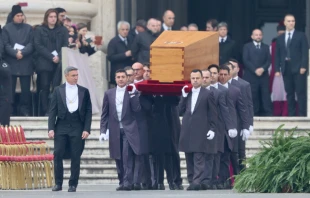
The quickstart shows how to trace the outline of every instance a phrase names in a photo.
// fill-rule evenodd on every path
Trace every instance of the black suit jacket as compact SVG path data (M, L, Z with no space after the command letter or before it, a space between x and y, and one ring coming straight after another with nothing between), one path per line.
M308 70L309 56L309 48L307 39L305 34L302 32L295 30L292 36L290 45L289 47L290 51L291 65L290 63L291 70L293 74L299 74L300 72L300 68L304 68ZM276 72L282 72L282 74L284 74L286 69L287 69L285 63L285 59L287 56L286 43L285 38L285 34L281 34L276 40L276 49L275 64Z
M230 58L239 59L238 53L238 49L235 41L233 40L228 36L225 42L223 43L219 43L219 64L221 65L227 62Z
M48 121L48 130L55 130L55 126L58 119L64 119L66 115L67 110L66 99L66 86L67 85L63 84L58 87L56 87L52 95L52 99L51 99L49 116ZM83 131L86 131L90 133L92 117L92 107L89 92L87 88L77 85L78 87L78 95L79 99L78 112L79 110L80 119L83 124ZM54 132L57 133L57 131Z
M192 92L189 93L187 97L182 97L179 106L180 113L185 115L183 115L179 145L179 150L186 153L193 153L197 152L204 153L217 153L216 140L216 130L218 113L213 93L207 89L201 88L199 93L195 107L193 113L191 111L192 96ZM215 131L215 136L213 140L207 140L207 134L209 130Z
M110 80L111 82L115 82L115 73L118 69L122 69L127 66L131 66L133 63L132 57L127 57L125 54L126 51L130 50L130 47L132 43L132 40L128 36L127 39L128 45L126 46L125 42L121 40L121 38L117 35L109 42L107 50L107 58L111 63Z
M243 52L243 59L245 74L244 72L244 77L247 81L255 83L259 78L267 77L269 76L268 71L268 69L271 63L271 57L270 53L269 46L263 43L260 44L260 49L257 49L257 48L252 41L244 45ZM264 70L264 74L263 72L262 76L258 76L255 74L255 70L259 68L263 68Z

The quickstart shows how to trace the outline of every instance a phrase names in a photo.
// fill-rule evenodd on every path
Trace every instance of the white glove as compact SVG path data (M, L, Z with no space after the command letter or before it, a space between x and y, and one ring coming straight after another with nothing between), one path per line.
M130 84L128 85L132 86L132 90L128 92L130 93L128 94L132 94L136 92L136 90L137 90L135 85L134 84Z
M100 134L99 141L102 142L104 140L109 140L109 129L108 131L107 129L106 134L102 133Z
M242 136L242 140L245 141L249 138L250 134L250 131L246 129L242 129L244 130L241 130L241 132L240 136Z
M187 86L189 85L185 85L182 89L182 95L183 97L187 97L188 95L189 94L185 92L185 88L189 87Z
M208 140L212 140L214 138L215 134L213 131L209 130L207 134L207 138Z
M249 128L250 134L251 135L253 133L254 129L252 125L251 124Z
M228 131L229 137L234 138L237 136L237 130L235 129L229 129Z

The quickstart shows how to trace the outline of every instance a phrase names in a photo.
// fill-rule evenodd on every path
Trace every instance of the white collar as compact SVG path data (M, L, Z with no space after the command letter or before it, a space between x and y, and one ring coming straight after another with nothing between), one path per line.
M134 83L142 82L144 79L138 80L137 81L135 78Z
M199 93L201 88L202 87L196 88L194 88L193 86L192 91L194 93Z
M210 85L213 87L217 89L218 89L218 82L215 83Z
M228 88L228 83L224 83L226 84L220 84L223 86L227 88Z
M239 77L237 76L232 79L234 79L238 81L239 79Z
M223 37L220 37L219 35L219 42L221 42L223 38L224 42L227 40L227 36Z
M125 91L127 86L122 87L122 88L118 86L117 86L116 90L119 91Z
M291 36L292 36L295 30L294 28L293 30L289 31L286 30L285 34L286 33L287 36L289 32L290 34L291 32Z
M66 83L66 88L72 88L70 89L77 88L77 87L76 83L75 85L72 85L67 82Z
M209 90L210 90L210 85L205 88Z
M139 33L136 28L135 30L135 32L138 36Z
M164 30L168 30L170 28L171 31L172 29L172 27L168 27L164 22L163 25L162 25Z
M124 41L125 41L125 38L127 41L127 38L122 37L120 34L118 35L121 40Z
M253 41L253 42L256 47L257 45L261 46L261 42L259 42Z

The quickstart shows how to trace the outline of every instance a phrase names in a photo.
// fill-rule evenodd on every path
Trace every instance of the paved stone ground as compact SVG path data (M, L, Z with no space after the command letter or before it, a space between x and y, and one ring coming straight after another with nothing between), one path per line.
M210 191L200 191L190 192L185 190L183 191L172 191L168 190L162 191L141 191L119 192L115 192L116 185L82 185L78 187L78 188L76 193L67 193L68 186L64 186L62 192L52 192L51 189L34 190L26 191L8 191L0 190L0 198L50 198L59 198L63 197L67 198L71 197L78 198L176 198L207 198L205 197L214 198L290 198L294 197L299 198L309 198L309 194L256 194L252 193L248 194L238 194L232 190Z

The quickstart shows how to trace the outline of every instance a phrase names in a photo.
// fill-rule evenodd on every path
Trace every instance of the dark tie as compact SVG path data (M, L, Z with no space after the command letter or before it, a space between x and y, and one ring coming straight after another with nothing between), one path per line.
M224 39L222 37L221 42L222 43L224 43Z
M124 38L124 42L126 46L128 45L127 38Z
M260 49L260 45L258 43L256 46L257 49Z
M291 34L289 31L288 36L288 37L286 45L287 54L286 58L290 58L290 48L289 47L291 43Z

